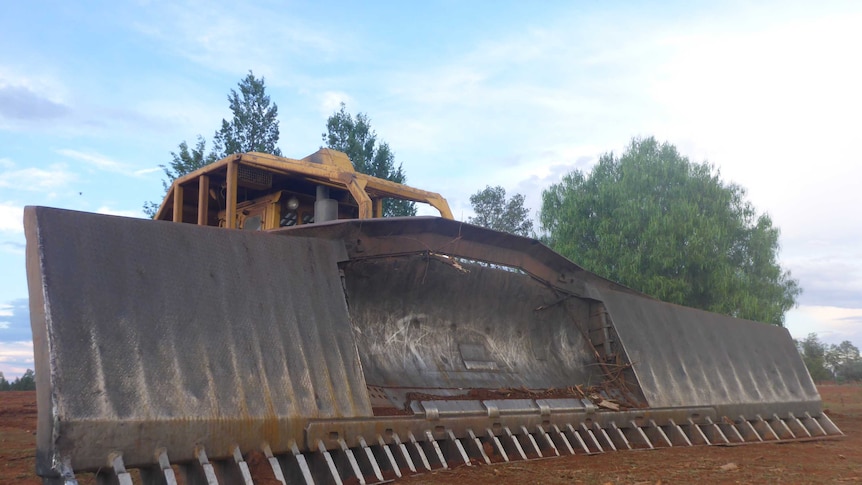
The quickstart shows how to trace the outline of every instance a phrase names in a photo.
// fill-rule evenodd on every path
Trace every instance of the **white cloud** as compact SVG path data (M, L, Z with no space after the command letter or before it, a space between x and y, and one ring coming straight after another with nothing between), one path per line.
M8 202L0 203L0 232L23 233L23 207ZM0 316L4 315L2 308L0 305Z
M657 132L677 142L691 142L696 151L720 165L724 176L748 188L750 196L759 209L769 211L787 234L817 234L853 219L855 215L855 181L862 178L862 165L851 161L857 151L855 141L862 126L858 113L862 110L862 66L849 60L856 57L856 46L862 44L862 32L857 27L862 20L862 14L856 12L838 16L812 15L778 24L757 25L748 29L737 29L720 21L696 34L671 36L666 39L667 60L657 66L657 74L649 80L648 90L666 113Z
M144 214L139 210L125 210L113 209L107 206L101 206L95 211L100 214L101 214L135 218L145 218Z
M146 175L146 174L163 171L161 167L154 167L150 168L137 170L133 172L133 175L138 176Z
M326 91L319 96L321 96L320 109L321 114L328 117L333 113L339 110L341 103L343 103L348 106L354 101L347 93L336 91Z
M810 333L817 333L820 339L828 343L837 344L847 339L859 346L862 341L862 308L842 308L826 306L803 306L788 312L786 326L793 336L798 339L803 338Z

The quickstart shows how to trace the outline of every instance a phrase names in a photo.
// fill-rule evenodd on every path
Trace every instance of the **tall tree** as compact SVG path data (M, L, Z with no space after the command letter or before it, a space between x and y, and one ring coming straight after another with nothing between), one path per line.
M533 231L533 222L529 217L529 210L524 207L524 195L515 193L510 199L506 200L506 190L500 186L491 187L487 186L483 189L470 196L470 202L476 215L467 219L469 223L496 230L523 236L530 236Z
M577 170L544 191L540 222L551 246L591 271L663 300L742 318L783 325L785 313L794 306L801 289L788 271L781 268L777 261L779 231L766 214L758 215L752 205L745 200L745 190L740 186L723 182L718 171L706 163L692 163L668 143L661 144L651 138L634 139L619 158L612 153L603 154L589 175Z
M279 123L277 119L278 112L277 105L271 102L265 91L265 81L263 77L257 79L251 71L238 85L240 92L232 89L228 99L230 108L233 113L233 119L229 122L223 119L221 128L214 136L214 149L219 159L235 153L252 152L261 152L281 156L281 152L277 145L279 137Z
M277 106L265 92L264 78L257 79L250 70L248 75L238 83L239 93L232 89L227 98L234 118L229 122L223 119L221 128L215 132L213 149L206 154L206 140L198 134L196 146L190 149L186 141L182 141L178 146L179 152L171 152L172 160L168 165L160 165L166 177L162 182L165 194L175 179L232 154L255 151L281 156L281 150L276 146L279 138L279 127ZM143 210L149 217L154 217L161 203L148 201L144 203Z
M405 183L406 177L403 171L402 164L395 165L394 155L386 142L378 142L376 133L371 127L370 120L366 114L358 113L355 118L347 112L345 104L341 103L340 110L334 113L326 120L327 133L322 134L322 138L327 147L346 153L358 172L399 183ZM416 212L415 203L396 199L385 199L383 203L383 213L384 217L401 216L414 216Z

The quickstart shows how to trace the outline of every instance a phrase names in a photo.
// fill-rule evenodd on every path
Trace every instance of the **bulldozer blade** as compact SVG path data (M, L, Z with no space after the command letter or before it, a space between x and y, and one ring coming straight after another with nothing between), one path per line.
M48 483L74 483L76 472L97 472L102 483L131 483L137 469L144 483L175 483L178 474L188 483L249 483L266 478L284 483L380 483L428 470L545 457L679 446L753 443L841 436L841 432L822 411L820 397L786 329L664 303L590 273L536 241L434 217L327 222L268 232L251 232L30 207L24 211L38 403L37 472Z

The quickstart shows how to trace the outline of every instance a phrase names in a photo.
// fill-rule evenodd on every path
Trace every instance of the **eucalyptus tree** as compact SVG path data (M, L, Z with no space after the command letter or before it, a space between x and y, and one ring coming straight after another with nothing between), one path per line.
M783 325L785 313L794 306L801 289L788 270L783 269L777 260L780 232L767 214L758 214L741 186L722 181L718 170L708 163L693 163L673 146L651 138L633 139L622 155L603 154L590 173L575 170L543 192L540 223L549 244L558 251L591 271L662 300L742 318Z

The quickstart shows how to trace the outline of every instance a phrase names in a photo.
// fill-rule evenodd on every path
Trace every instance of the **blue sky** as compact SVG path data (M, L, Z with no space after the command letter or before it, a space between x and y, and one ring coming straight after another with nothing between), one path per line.
M857 141L862 130L862 70L858 51L862 41L862 3L858 2L609 2L320 2L117 1L113 2L6 1L0 27L0 372L14 378L32 365L21 218L24 205L42 205L140 217L142 203L162 197L160 164L166 163L179 142L201 135L210 140L221 119L230 117L225 96L249 70L265 77L269 94L280 110L281 148L286 157L302 158L319 148L326 118L344 101L350 112L367 112L379 136L390 144L412 185L446 195L457 218L470 217L469 195L491 184L524 194L534 214L538 211L541 191L573 168L588 170L603 151L620 151L633 136L653 136L672 143L693 160L715 163L725 179L747 187L750 200L782 229L781 260L805 290L787 323L796 338L815 331L829 343L848 339L862 346L862 208L857 187L862 171Z

